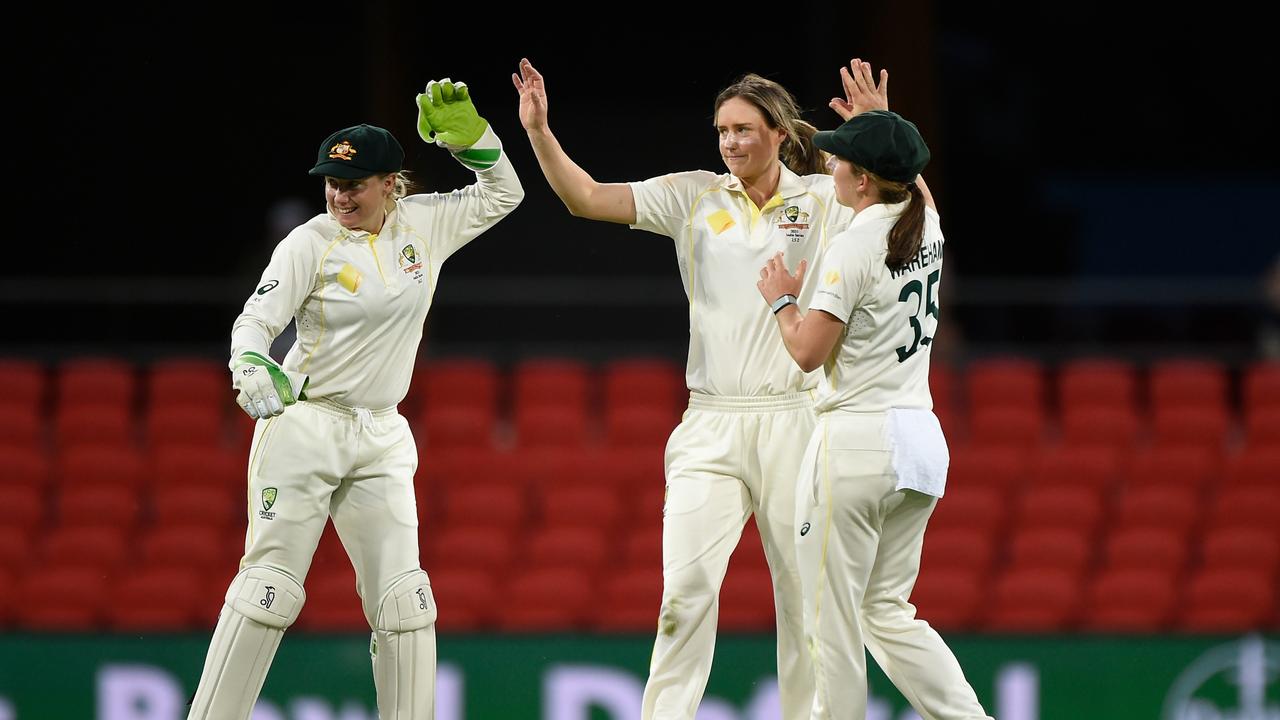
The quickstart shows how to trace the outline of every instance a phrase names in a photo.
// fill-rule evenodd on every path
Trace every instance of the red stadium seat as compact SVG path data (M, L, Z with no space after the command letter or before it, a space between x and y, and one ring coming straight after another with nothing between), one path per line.
M14 527L30 531L46 520L46 494L39 488L30 485L0 484L0 527Z
M241 495L247 490L247 458L237 450L203 446L174 445L154 449L147 458L148 477L146 485L153 487L168 485L182 485L220 488L229 493Z
M1188 487L1198 493L1217 477L1219 470L1217 453L1202 445L1155 445L1137 450L1130 458L1126 474L1128 487Z
M969 630L975 625L986 596L986 575L969 569L935 567L926 571L923 568L910 595L910 602L917 608L916 617L941 630Z
M962 487L947 488L945 496L939 500L928 526L931 531L937 528L948 527L968 527L998 534L1003 528L1007 520L1009 505L1008 495L992 487Z
M1003 357L978 360L969 364L965 374L968 404L976 411L997 407L1025 409L1038 414L1043 412L1045 397L1044 370L1040 363L1029 358Z
M45 428L43 420L37 408L6 404L0 406L0 448L8 449L29 449L34 450L43 448L45 444Z
M1070 407L1063 412L1061 427L1063 444L1067 446L1100 446L1122 450L1129 450L1135 446L1143 430L1141 422L1134 408L1126 406L1091 406Z
M1206 569L1192 576L1186 586L1185 601L1177 623L1179 629L1194 632L1243 632L1263 628L1274 613L1276 591L1274 574L1254 569Z
M312 572L304 584L306 602L298 618L297 624L299 628L315 631L336 632L367 632L369 628L356 587L354 571L349 567L335 567L327 571Z
M121 446L105 446L93 445L74 447L61 452L56 456L55 477L63 488L82 485L112 488L128 493L136 492L141 484L144 464L141 453L134 449Z
M493 361L485 358L449 357L420 361L415 370L413 380L402 412L411 417L419 417L428 409L450 407L454 408L465 407L479 410L492 417L496 417L501 380L501 374Z
M1056 447L1043 450L1033 457L1031 475L1033 484L1038 487L1071 486L1086 487L1108 492L1120 481L1120 456L1114 448L1099 446L1082 446L1078 447Z
M144 381L147 407L154 409L162 405L193 405L225 409L234 402L235 394L231 385L231 378L225 359L200 357L171 357L154 360L147 369Z
M1160 570L1109 569L1091 578L1086 591L1081 624L1084 629L1100 632L1151 633L1167 629L1178 599L1176 575Z
M562 567L581 570L594 577L616 554L605 530L599 527L571 526L567 527L547 526L525 535L524 563L530 567Z
M591 374L585 362L576 359L546 357L526 359L517 363L512 372L514 409L517 415L522 409L536 407L557 407L576 412L584 416L590 404L590 391Z
M1261 407L1248 411L1245 417L1245 439L1247 444L1253 447L1280 450L1280 404L1268 407Z
M1280 568L1280 534L1275 528L1226 526L1211 529L1204 535L1201 546L1201 563L1203 568L1216 570L1225 569L1252 569L1275 576Z
M7 570L12 573L35 560L34 546L37 536L37 531L22 526L5 524L0 521L0 574Z
M195 485L164 485L152 489L149 496L152 522L159 526L202 526L223 529L242 521L245 511L243 495L230 493L224 488Z
M57 522L63 526L96 525L109 524L127 531L134 528L142 516L142 510L139 493L108 486L97 486L90 484L63 487L56 496L54 514Z
M39 602L15 602L11 608L15 624L20 629L32 631L75 632L86 632L98 629L103 613L102 595L107 588L107 577L101 572L81 566L68 567L39 565L33 567L18 579L14 598L40 598Z
M1199 493L1193 488L1182 486L1170 486L1150 485L1129 489L1118 498L1115 514L1117 528L1162 528L1171 530L1181 537L1187 537L1191 531L1201 520L1201 503Z
M1280 517L1280 484L1267 486L1228 487L1219 492L1211 504L1207 525L1210 529L1230 527L1255 527L1280 532L1276 519Z
M652 447L664 444L680 421L679 414L668 409L641 406L637 407L617 407L607 410L605 418L605 440L608 445L616 447Z
M39 414L43 411L47 398L48 379L44 365L37 361L17 358L2 358L0 362L0 386L5 388L4 396L0 403L0 412L17 411L23 413Z
M1257 486L1274 488L1280 485L1280 444L1263 446L1247 445L1237 454L1227 459L1226 464L1225 478L1227 486L1238 487Z
M1085 486L1051 486L1030 488L1018 499L1015 521L1021 527L1054 527L1071 529L1086 533L1092 532L1098 525L1102 517L1103 509L1102 495L1099 490Z
M558 446L518 448L514 454L515 460L516 477L522 485L538 493L554 488L580 487L586 485L611 487L599 481L595 475L596 469L590 463L590 458L580 448Z
M222 596L212 596L207 591L207 581L197 570L170 566L133 569L122 577L108 590L107 627L117 631L140 632L168 632L201 629L207 618L216 615L222 603Z
M661 607L662 587L662 574L660 566L647 565L635 566L625 565L602 582L598 600L593 606L589 623L595 631L611 632L651 633L657 625Z
M1041 411L1033 408L1010 406L996 406L976 409L969 421L969 442L976 445L1006 445L1028 450L1035 449L1044 442L1046 433L1045 420Z
M1220 452L1225 448L1231 421L1225 406L1211 407L1189 406L1171 406L1154 410L1152 425L1154 442L1158 444L1197 445L1205 447L1213 451Z
M44 490L50 486L51 469L48 457L43 451L31 446L0 446L0 468L4 468L4 484L12 486L24 486Z
M586 476L591 482L616 488L629 503L653 486L665 488L665 470L664 466L665 442L657 445L626 447L616 447L602 446L590 449L583 456L587 469Z
M432 568L428 572L431 579L433 595L437 603L439 616L436 627L443 632L456 632L493 628L497 619L497 614L508 607L508 601L500 595L494 574L486 570L460 565L450 565Z
M984 575L989 571L995 559L995 534L988 529L959 526L931 528L926 530L921 561L921 575L939 570L963 570L971 574Z
M57 447L63 450L76 447L93 445L123 447L132 447L135 443L135 425L130 410L124 405L101 406L97 405L74 405L61 407L54 418L54 440Z
M588 426L588 417L580 407L565 406L525 405L517 407L514 421L517 443L521 448L560 447L579 449L588 444L592 439Z
M1092 560L1092 545L1090 536L1080 531L1057 527L1025 527L1015 530L1009 541L1011 567L1022 569L1034 568L1064 570L1076 575L1081 575Z
M616 528L624 516L624 510L617 491L603 486L579 486L560 488L547 488L538 500L544 525L561 527L584 526L603 528Z
M522 488L506 484L477 484L453 488L444 496L444 521L449 524L463 525L481 520L488 524L517 529L524 524L528 516L527 502Z
M56 407L60 409L89 405L119 407L131 412L137 399L138 379L132 364L124 360L102 357L98 358L82 358L64 361L56 367L54 377Z
M626 504L630 506L627 512L633 530L662 529L665 506L665 482L660 480L651 482L629 492L624 500Z
M1219 362L1209 360L1180 359L1159 361L1150 366L1148 376L1151 410L1158 412L1164 409L1179 407L1206 408L1212 410L1225 408L1228 403L1228 384L1226 368Z
M45 532L41 543L40 554L41 562L46 565L81 566L98 570L107 575L112 574L130 559L131 539L125 529L110 525L89 525L85 526L59 527Z
M986 630L998 632L1055 632L1067 629L1075 619L1079 603L1080 576L1068 571L1057 569L1028 568L1011 570L996 579L983 626Z
M1187 535L1175 528L1152 526L1136 526L1111 532L1105 540L1104 564L1109 570L1120 571L1153 572L1175 577L1186 565L1189 553Z
M1246 369L1243 382L1242 393L1243 406L1246 413L1251 413L1259 410L1280 408L1280 360L1256 361Z
M660 575L663 565L663 556L662 545L663 531L661 525L636 530L626 533L623 538L622 556L624 566L635 568L656 568Z
M492 573L505 573L516 559L516 535L511 529L501 526L465 524L430 528L423 535L421 545L427 558L426 568L429 574L437 567L454 566L474 567Z
M1029 470L1029 452L1023 447L1004 445L971 445L959 445L951 451L950 464L947 477L947 490L975 487L988 487L1007 492L1014 492L1027 481Z
M430 405L423 410L415 434L417 441L431 453L441 449L462 448L489 448L495 444L495 416L491 409L476 406Z
M1130 362L1108 358L1083 358L1066 361L1060 366L1058 376L1058 403L1064 414L1088 408L1108 408L1127 414L1137 409L1138 372Z
M772 578L767 566L741 564L732 559L719 593L719 626L723 631L754 632L769 632L775 629L775 611ZM754 548L754 555L762 554L758 548Z
M144 565L157 566L185 567L196 571L206 577L213 576L220 577L234 571L236 559L228 552L224 542L226 530L215 526L192 526L181 525L153 527L144 531L138 541L137 553Z
M603 377L604 405L606 412L627 408L632 409L646 408L663 414L667 417L678 416L687 396L682 368L675 362L660 358L624 358L606 362L602 368Z
M152 448L160 448L172 446L195 446L217 449L224 445L224 414L222 405L202 405L183 403L166 403L151 408L145 419L147 445Z
M497 624L501 630L518 632L541 631L565 631L583 627L595 596L588 574L582 571L563 568L531 568L514 575L507 584L504 603Z

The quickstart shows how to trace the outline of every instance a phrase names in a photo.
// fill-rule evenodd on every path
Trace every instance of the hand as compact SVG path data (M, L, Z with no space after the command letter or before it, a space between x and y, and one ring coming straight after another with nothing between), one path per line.
M523 127L528 131L541 131L546 129L548 118L547 100L544 81L542 76L527 59L522 58L519 65L519 75L512 73L512 81L520 95L519 116Z
M425 92L417 95L416 100L419 109L418 122L418 134L427 142L435 142L458 148L471 146L483 135L488 124L477 112L469 96L469 91L464 82L453 83L448 77L442 80L429 82Z
M807 266L807 260L803 259L799 263L795 276L791 275L786 268L782 252L777 252L760 271L760 279L757 283L757 287L766 303L770 305L784 295L799 296Z
M309 381L308 376L285 371L269 358L255 352L245 352L238 357L232 366L233 388L239 391L237 403L252 418L257 419L281 415L285 408L305 398L305 388Z
M888 72L884 68L880 72L880 81L878 87L870 64L856 58L851 60L849 68L841 68L840 72L845 98L833 98L828 105L845 121L863 112L871 110L888 110L888 97L887 92Z

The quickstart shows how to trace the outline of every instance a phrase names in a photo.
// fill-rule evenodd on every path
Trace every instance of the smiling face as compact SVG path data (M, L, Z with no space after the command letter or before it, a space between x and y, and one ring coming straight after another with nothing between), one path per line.
M782 129L769 127L764 114L752 103L739 97L733 97L726 100L717 108L715 123L719 138L719 149L726 166L732 174L748 183L765 175L778 161L779 149L787 135Z
M386 200L392 196L394 188L394 173L382 176L375 175L360 179L345 179L325 176L325 199L329 211L347 230L361 230L372 233L380 232L386 213Z

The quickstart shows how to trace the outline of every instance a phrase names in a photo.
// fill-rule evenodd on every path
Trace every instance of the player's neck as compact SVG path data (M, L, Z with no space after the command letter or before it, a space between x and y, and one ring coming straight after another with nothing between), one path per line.
M748 196L755 204L757 208L763 208L776 193L780 182L780 163L773 163L760 175L754 178L740 177L744 190Z

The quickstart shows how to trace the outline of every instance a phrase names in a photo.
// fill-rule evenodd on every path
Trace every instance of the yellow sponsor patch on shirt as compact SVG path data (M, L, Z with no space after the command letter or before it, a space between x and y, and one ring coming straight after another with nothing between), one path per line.
M734 226L735 222L728 211L721 209L712 214L707 217L707 221L714 234L717 235Z
M831 285L838 283L840 279L840 274L836 271L831 271L826 274L825 279L826 284Z
M345 264L341 269L337 276L337 280L340 285L353 294L357 292L359 286L362 280L362 276L356 268L350 264Z

